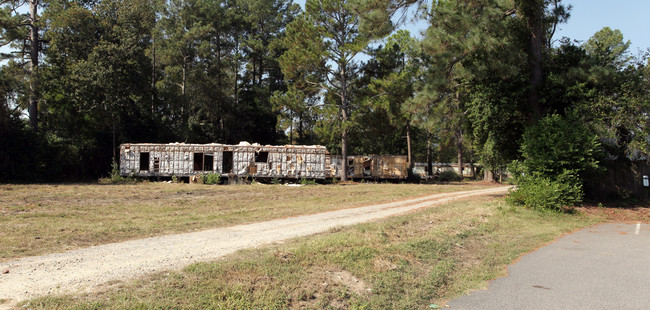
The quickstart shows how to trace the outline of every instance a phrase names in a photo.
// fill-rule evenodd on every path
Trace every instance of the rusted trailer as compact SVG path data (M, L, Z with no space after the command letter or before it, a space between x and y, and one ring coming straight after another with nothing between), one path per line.
M199 174L214 173L219 173L223 175L248 176L256 178L277 178L298 179L302 178L317 179L323 179L330 175L326 166L327 150L324 146L276 146L253 144L243 142L237 145L213 144L186 144L182 143L160 144L121 144L120 149L120 175L125 176L154 177L188 177Z
M347 174L348 178L357 179L406 179L408 176L408 161L406 156L382 155L369 155L363 156L357 155L347 156L348 164L348 169ZM333 176L338 176L342 168L342 156L330 156L329 165L333 168L329 169Z
M341 156L330 156L326 148L318 145L312 146L293 145L279 146L252 144L244 142L237 145L215 144L187 144L181 143L159 144L144 143L136 144L121 144L120 149L120 175L125 176L150 177L189 177L201 174L219 173L225 176L235 176L259 178L307 179L322 179L340 177L342 166ZM408 175L408 162L406 156L379 155L361 156L348 156L348 178L357 179L406 179Z

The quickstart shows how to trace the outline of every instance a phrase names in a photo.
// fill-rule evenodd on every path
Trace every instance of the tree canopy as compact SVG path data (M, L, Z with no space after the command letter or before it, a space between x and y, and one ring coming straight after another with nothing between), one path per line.
M605 27L583 44L554 37L558 25L570 20L571 7L558 0L449 0L429 2L418 0L307 0L304 9L289 0L14 0L0 3L0 43L3 47L0 75L0 181L92 179L108 173L120 142L236 143L246 141L268 144L321 144L344 158L351 153L407 155L411 166L418 161L480 164L488 178L505 170L511 162L533 163L535 128L550 124L580 123L581 130L595 136L566 135L567 139L578 136L599 152L578 152L588 162L649 159L650 73L648 51L634 55L620 30ZM413 19L425 19L427 27L420 37L398 28ZM550 172L530 164L547 178Z

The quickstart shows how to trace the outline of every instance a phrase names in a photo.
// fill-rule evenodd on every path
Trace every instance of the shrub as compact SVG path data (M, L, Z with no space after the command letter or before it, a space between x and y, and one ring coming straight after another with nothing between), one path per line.
M439 180L444 182L451 181L461 181L462 179L455 171L451 170L445 170L440 173L438 177Z
M202 175L202 179L204 184L219 184L221 183L220 174L218 173L208 173L210 174L206 174Z
M563 207L577 204L581 202L583 197L582 185L584 176L599 170L598 159L600 145L595 134L593 134L573 112L563 116L555 114L546 116L536 124L525 131L521 148L524 161L514 161L508 169L513 173L518 188L511 192L507 200L512 204L535 208L551 210L559 210Z
M133 177L129 176L130 177L122 177L120 174L119 166L116 161L113 161L111 167L112 167L111 172L108 178L100 178L97 183L104 184L117 184L134 183L138 181Z
M510 192L506 199L510 204L545 210L560 211L563 207L572 206L581 202L583 197L582 181L576 176L568 172L554 179L538 174L522 177L518 179L518 187Z
M558 176L567 171L573 171L581 177L588 173L598 171L599 165L598 158L600 147L597 137L576 115L570 113L564 117L556 114L549 115L540 120L538 124L527 129L524 134L521 149L524 160L522 164L524 172L529 173L538 172L548 176Z
M301 179L300 180L300 184L303 185L315 185L316 183L317 182L313 179L309 179L303 178Z

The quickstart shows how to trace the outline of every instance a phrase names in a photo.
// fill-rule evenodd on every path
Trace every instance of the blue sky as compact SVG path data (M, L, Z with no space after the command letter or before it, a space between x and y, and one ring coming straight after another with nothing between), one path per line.
M630 51L635 56L638 49L645 50L650 48L650 0L620 0L616 1L608 0L565 0L561 1L566 5L572 5L571 16L567 23L559 25L559 28L555 35L554 39L559 39L565 36L578 41L584 42L590 38L594 33L606 26L615 29L619 29L623 34L625 40L630 40L632 43ZM424 29L427 24L422 22L417 24L407 25L406 28L413 33L417 33L419 29ZM305 0L293 0L297 3L304 7Z
M561 30L555 34L558 39L564 36L577 40L584 41L588 40L594 33L606 26L614 29L618 29L622 32L625 39L632 42L630 52L636 54L637 49L645 50L650 47L650 0L620 0L616 1L606 0L565 0L562 2L572 5L571 16L568 23L560 25Z

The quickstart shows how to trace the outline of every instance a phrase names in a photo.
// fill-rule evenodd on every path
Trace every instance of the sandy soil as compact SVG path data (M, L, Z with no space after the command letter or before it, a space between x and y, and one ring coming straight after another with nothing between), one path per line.
M241 249L254 247L291 238L323 232L332 228L370 221L418 209L430 207L453 200L476 196L500 195L506 193L509 187L495 187L488 189L438 194L394 202L293 217L195 232L162 236L103 245L67 252L26 258L0 264L0 298L9 301L1 304L0 308L9 308L19 301L49 294L75 293L94 290L108 282L125 280L151 273L167 270L176 270L196 262L213 260Z

